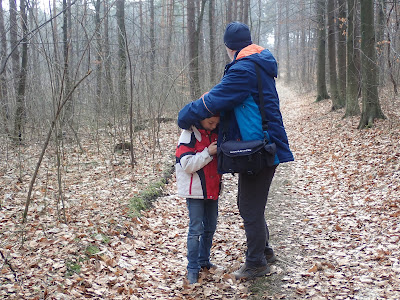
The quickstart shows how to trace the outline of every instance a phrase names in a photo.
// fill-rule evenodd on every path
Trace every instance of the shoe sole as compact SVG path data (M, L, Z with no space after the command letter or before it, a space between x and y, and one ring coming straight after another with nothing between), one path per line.
M266 274L270 273L270 268L268 268L260 272L253 274L249 276L243 276L241 277L234 274L233 275L235 276L236 280L242 280L240 279L248 280L253 279L257 277L261 277L266 275Z

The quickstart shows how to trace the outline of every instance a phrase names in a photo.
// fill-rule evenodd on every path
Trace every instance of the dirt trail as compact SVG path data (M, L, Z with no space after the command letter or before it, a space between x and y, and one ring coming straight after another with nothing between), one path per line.
M174 178L165 190L168 196L162 197L156 202L153 209L145 214L144 227L154 230L154 224L163 224L156 232L165 246L165 236L173 236L172 246L157 250L164 255L165 262L169 262L169 266L164 266L160 272L162 276L152 276L151 288L149 282L141 287L141 282L145 282L148 277L137 274L135 278L139 286L135 294L140 294L147 297L160 293L165 297L203 299L239 299L248 297L277 299L284 298L288 299L303 298L294 291L283 287L285 283L285 277L289 271L294 272L303 267L298 263L304 254L299 246L297 221L305 218L297 205L300 202L287 192L289 186L296 186L295 162L279 166L271 188L266 214L271 233L271 241L278 257L278 261L272 266L272 274L267 277L248 282L236 282L229 273L234 271L243 263L245 247L245 237L241 219L236 205L237 185L237 176L224 175L224 189L219 202L219 221L212 251L212 262L224 268L224 271L219 271L215 274L201 274L201 283L194 286L187 286L184 280L186 261L186 234L188 217L184 200L177 198ZM142 267L152 272L160 267L158 259L149 257L147 252L143 252L143 257L138 261L151 262ZM286 110L291 115L285 116L288 124L296 119L297 108ZM283 106L292 99L285 89L282 99ZM171 204L171 200L174 204L174 212L165 212L165 207ZM140 228L138 234L143 237ZM153 236L148 240L154 240ZM173 248L173 252L167 250Z
M330 102L314 103L311 95L301 96L278 84L282 113L295 161L280 165L273 181L266 210L266 218L270 228L271 242L279 260L271 266L271 275L248 282L236 282L231 274L243 263L245 247L245 235L236 204L237 176L224 175L224 191L219 202L219 220L212 250L212 262L223 267L212 273L201 273L199 284L188 286L184 279L186 271L186 239L188 219L185 201L177 197L174 177L164 189L164 196L156 200L153 207L138 218L129 214L128 201L150 182L158 177L163 165L168 165L180 133L174 122L162 126L162 148L156 155L157 164L153 166L149 151L138 152L140 165L134 168L141 174L132 174L128 155L121 154L112 160L106 160L98 153L95 143L88 146L91 150L82 157L69 156L71 165L66 175L68 194L67 209L68 225L57 223L57 211L39 190L34 194L38 197L30 209L31 219L27 226L25 247L20 249L18 219L22 212L27 186L21 186L15 174L18 167L7 171L9 175L1 177L5 183L0 195L4 200L0 210L0 231L2 238L0 247L14 267L15 274L4 263L0 271L0 298L19 299L47 298L58 299L296 299L400 299L400 188L400 149L400 117L393 114L400 110L391 106L391 119L377 123L375 128L365 131L356 130L357 117L343 120L343 111L330 112ZM95 248L101 251L88 255L88 250ZM146 145L138 144L137 149L145 149ZM16 283L13 277L17 274L20 280ZM143 141L149 140L143 132ZM100 153L108 153L106 148Z

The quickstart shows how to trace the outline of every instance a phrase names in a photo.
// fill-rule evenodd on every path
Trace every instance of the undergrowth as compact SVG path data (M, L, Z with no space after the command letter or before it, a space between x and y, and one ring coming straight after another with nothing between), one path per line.
M160 179L152 183L137 195L130 199L130 211L133 216L140 216L141 212L150 208L154 200L161 196L163 192L162 188L167 184L173 173L176 167L172 164L165 167Z

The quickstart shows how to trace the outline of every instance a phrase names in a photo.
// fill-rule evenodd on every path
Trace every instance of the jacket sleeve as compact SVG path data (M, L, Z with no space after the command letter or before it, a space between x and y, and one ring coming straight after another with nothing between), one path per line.
M201 152L200 152L190 155L185 155L180 158L180 163L182 167L183 170L187 173L192 173L196 172L201 169L210 162L212 161L213 157L209 155L208 148L206 148Z
M178 126L183 129L188 129L192 125L219 112L232 109L243 102L250 94L252 78L255 80L255 72L253 75L249 70L245 70L234 66L229 69L227 74L223 77L220 83L215 86L206 94L199 99L188 104L179 112L178 119Z

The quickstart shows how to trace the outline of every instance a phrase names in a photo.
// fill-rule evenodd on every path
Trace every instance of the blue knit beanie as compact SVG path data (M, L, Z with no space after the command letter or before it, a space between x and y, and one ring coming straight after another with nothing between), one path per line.
M249 28L247 25L239 22L233 22L229 24L228 24L225 31L224 38L224 42L227 47L232 50L240 50L251 44L252 44L251 35Z

